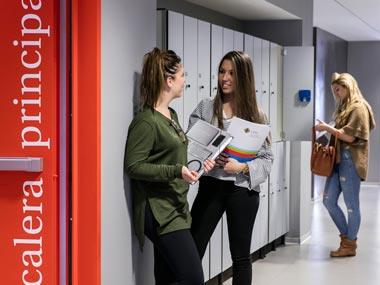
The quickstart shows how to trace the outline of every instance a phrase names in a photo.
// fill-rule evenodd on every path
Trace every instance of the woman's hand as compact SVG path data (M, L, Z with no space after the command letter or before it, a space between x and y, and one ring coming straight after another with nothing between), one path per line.
M186 182L197 182L199 179L199 174L195 171L190 171L186 166L182 166L182 171L181 169L182 177Z
M326 131L338 137L338 139L345 141L350 143L356 140L356 138L354 136L348 135L344 133L343 129L337 129L334 127L330 125L319 119L317 119L318 123L315 127L315 130L318 131Z
M227 154L222 152L216 159L216 161L215 159L216 165L217 165L223 168L227 162L229 157Z
M245 165L245 164L240 162L233 158L231 158L229 157L223 168L224 170L225 171L230 174L235 174L239 173L244 169Z
M318 131L329 131L329 128L331 128L331 126L325 122L319 119L317 119L318 123L319 124L315 125L315 130Z
M215 165L215 161L210 158L208 158L204 163L204 169L205 173L207 173L212 170Z

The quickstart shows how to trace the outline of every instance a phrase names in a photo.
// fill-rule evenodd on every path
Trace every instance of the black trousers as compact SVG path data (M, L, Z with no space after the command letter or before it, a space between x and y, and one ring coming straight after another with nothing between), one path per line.
M148 202L147 203L145 214L145 235L154 243L154 272L156 283L156 285L173 285L177 284L186 285L203 285L204 283L203 271L201 261L191 233L189 229L175 231L158 236L157 229L158 224L153 215Z
M252 281L252 265L250 255L250 249L252 233L255 220L259 205L259 193L242 187L236 187L232 181L224 181L210 177L205 176L200 179L199 190L191 210L192 218L192 226L191 230L200 256L202 259L211 236L224 212L226 212L231 257L233 262L233 285L251 285Z

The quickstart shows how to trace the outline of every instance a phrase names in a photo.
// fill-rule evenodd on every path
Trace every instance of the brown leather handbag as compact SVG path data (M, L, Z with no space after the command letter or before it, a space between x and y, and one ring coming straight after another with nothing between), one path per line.
M335 134L335 140L334 145L328 145L324 146L316 141L316 132L315 127L313 127L312 142L312 150L310 163L311 171L314 174L321 176L330 176L335 163L336 149L338 138Z

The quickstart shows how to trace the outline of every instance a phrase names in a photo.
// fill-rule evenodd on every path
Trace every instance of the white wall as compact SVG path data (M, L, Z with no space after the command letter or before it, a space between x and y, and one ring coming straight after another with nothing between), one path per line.
M138 85L138 78L141 68L143 55L154 47L156 42L156 0L141 0L137 1L121 0L103 1L101 20L102 26L102 41L101 46L102 74L101 145L101 201L101 240L102 244L101 253L101 285L119 284L138 285L153 284L152 249L149 245L144 248L144 254L140 253L137 240L133 232L132 221L132 208L131 193L128 179L124 174L123 168L125 143L129 124L133 117L133 103L137 95Z

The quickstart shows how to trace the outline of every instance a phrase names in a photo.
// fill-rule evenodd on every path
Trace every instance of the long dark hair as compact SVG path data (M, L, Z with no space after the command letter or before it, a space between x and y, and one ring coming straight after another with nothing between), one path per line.
M174 77L180 66L181 59L173 50L161 51L159 48L155 47L152 51L145 54L144 57L143 64L142 73L140 81L140 105L142 109L147 108L153 109L157 102L165 80L169 77Z
M257 103L255 89L255 84L253 66L251 59L245 52L237 51L231 51L224 56L220 62L218 69L218 74L222 65L225 60L230 60L232 63L234 71L233 75L235 84L235 90L233 99L234 101L234 115L240 118L257 123L264 123L260 115ZM224 95L218 81L218 87L217 94L214 101L213 114L213 119L217 119L219 128L223 128L223 109Z

